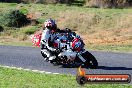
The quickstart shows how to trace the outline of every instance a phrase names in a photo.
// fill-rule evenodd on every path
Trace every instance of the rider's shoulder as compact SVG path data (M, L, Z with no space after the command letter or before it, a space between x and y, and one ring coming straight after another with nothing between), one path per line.
M48 28L44 28L43 31L44 32L49 31L49 29Z
M46 34L50 32L49 30L45 28L42 33L42 34Z
M59 33L63 33L64 31L58 28L57 31Z
M72 31L68 28L63 28L61 29L57 29L57 32L62 33L67 33Z

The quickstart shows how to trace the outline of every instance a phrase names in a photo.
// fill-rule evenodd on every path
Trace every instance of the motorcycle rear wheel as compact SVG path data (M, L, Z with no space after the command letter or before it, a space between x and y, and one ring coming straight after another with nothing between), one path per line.
M41 50L41 54L45 59L47 57L46 54L44 54Z

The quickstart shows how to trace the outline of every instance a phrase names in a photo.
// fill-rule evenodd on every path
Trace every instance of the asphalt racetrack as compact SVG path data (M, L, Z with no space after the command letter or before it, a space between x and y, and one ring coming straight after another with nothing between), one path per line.
M1 45L0 48L0 65L2 66L19 67L26 69L37 70L49 72L53 73L66 74L71 74L76 75L77 73L77 67L69 68L65 68L61 66L54 66L51 64L45 61L44 60L40 53L40 49L38 48L31 47L13 46L9 46ZM90 52L95 56L98 62L99 66L97 69L86 69L86 73L89 74L128 74L132 75L132 53L119 53L95 51L88 51Z

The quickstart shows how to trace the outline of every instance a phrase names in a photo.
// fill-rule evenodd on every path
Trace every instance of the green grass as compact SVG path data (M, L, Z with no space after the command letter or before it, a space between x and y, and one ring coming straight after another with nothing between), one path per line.
M3 41L5 42L0 42L0 45L6 45L19 46L25 46L36 47L34 46L33 45L31 41L28 42L24 41Z
M20 31L18 32L28 35L30 35L37 31L38 27L36 26L30 26L26 27L20 28Z
M132 45L88 45L85 47L89 50L93 50L102 51L106 51L119 52L132 52Z
M87 84L83 86L80 86L76 81L76 77L71 75L64 75L60 74L62 75L47 74L35 73L30 71L26 71L13 69L0 67L0 88L132 88L132 86L128 84Z

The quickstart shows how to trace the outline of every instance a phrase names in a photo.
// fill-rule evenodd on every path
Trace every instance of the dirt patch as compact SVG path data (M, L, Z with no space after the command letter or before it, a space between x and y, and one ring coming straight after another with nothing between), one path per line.
M118 44L116 45L120 44L118 45L125 44L132 44L132 37L131 33L132 35L132 30L130 29L118 29L116 30L99 30L94 33L90 34L91 33L86 34L82 34L78 32L77 32L80 36L81 34L81 36L86 44L97 44L102 45L102 44L106 45L111 44Z

